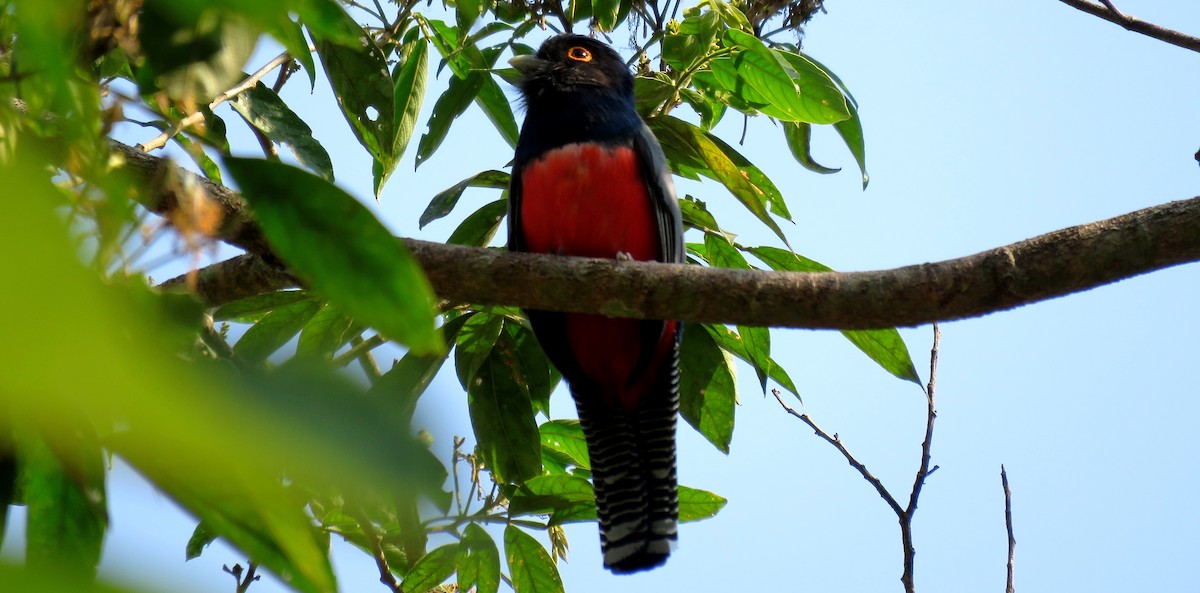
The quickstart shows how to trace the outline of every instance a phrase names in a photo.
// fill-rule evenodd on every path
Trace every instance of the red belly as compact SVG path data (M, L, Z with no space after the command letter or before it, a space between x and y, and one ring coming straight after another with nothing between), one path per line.
M592 144L572 144L549 152L526 167L522 174L521 224L527 249L536 252L612 259L623 253L643 261L661 260L657 218L635 153L628 147L610 148ZM641 329L645 321L608 318L600 315L568 314L566 332L569 347L583 372L606 392L630 406L645 391L657 365L639 365L644 357L655 356L658 352L645 352ZM640 366L646 376L634 378L633 373Z

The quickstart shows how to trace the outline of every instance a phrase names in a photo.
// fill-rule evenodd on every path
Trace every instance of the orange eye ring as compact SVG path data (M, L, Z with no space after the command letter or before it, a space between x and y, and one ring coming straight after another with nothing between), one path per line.
M593 57L591 52L585 48L580 46L572 46L567 52L567 57L572 60L582 62L588 62L592 61Z

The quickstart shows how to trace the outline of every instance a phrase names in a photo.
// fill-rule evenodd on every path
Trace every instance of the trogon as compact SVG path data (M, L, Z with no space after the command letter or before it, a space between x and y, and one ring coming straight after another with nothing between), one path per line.
M518 56L509 62L522 74L518 85L525 104L525 119L515 151L508 205L509 249L517 251L613 259L680 263L684 261L683 226L671 175L660 145L634 108L634 78L618 53L596 39L564 33L547 40L534 55ZM594 482L604 566L616 574L653 568L665 562L677 537L678 503L675 452L675 428L679 402L679 347L682 325L676 321L623 319L590 314L526 311L530 324L544 351L569 384L587 442Z

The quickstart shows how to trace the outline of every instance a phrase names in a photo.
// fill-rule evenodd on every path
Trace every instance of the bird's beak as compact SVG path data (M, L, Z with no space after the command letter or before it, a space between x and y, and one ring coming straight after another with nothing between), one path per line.
M523 75L528 75L543 69L547 65L546 61L539 58L533 54L519 55L514 57L509 60L510 65Z

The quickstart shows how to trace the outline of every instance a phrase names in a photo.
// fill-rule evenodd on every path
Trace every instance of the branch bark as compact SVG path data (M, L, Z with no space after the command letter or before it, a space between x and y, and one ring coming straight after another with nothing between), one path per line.
M1121 26L1126 29L1191 51L1200 52L1200 39L1174 30L1127 15L1117 10L1109 1L1102 4L1096 4L1087 0L1059 0L1067 5L1105 20Z
M439 297L451 304L473 303L629 317L803 328L863 329L914 325L974 317L1077 292L1163 268L1200 260L1200 201L1199 197L1144 209L1109 219L1068 228L966 257L882 271L835 273L802 273L704 268L699 266L616 261L516 253L403 239L427 274ZM170 184L160 182L169 166L179 177L204 188L225 214L216 236L263 258L272 266L277 261L237 192L178 169L161 159L113 141L113 149L126 157L131 172L144 177L154 195L142 197L148 209L164 215L179 206ZM272 290L295 284L284 274L260 286ZM246 294L224 295L214 289L207 294L213 304Z

